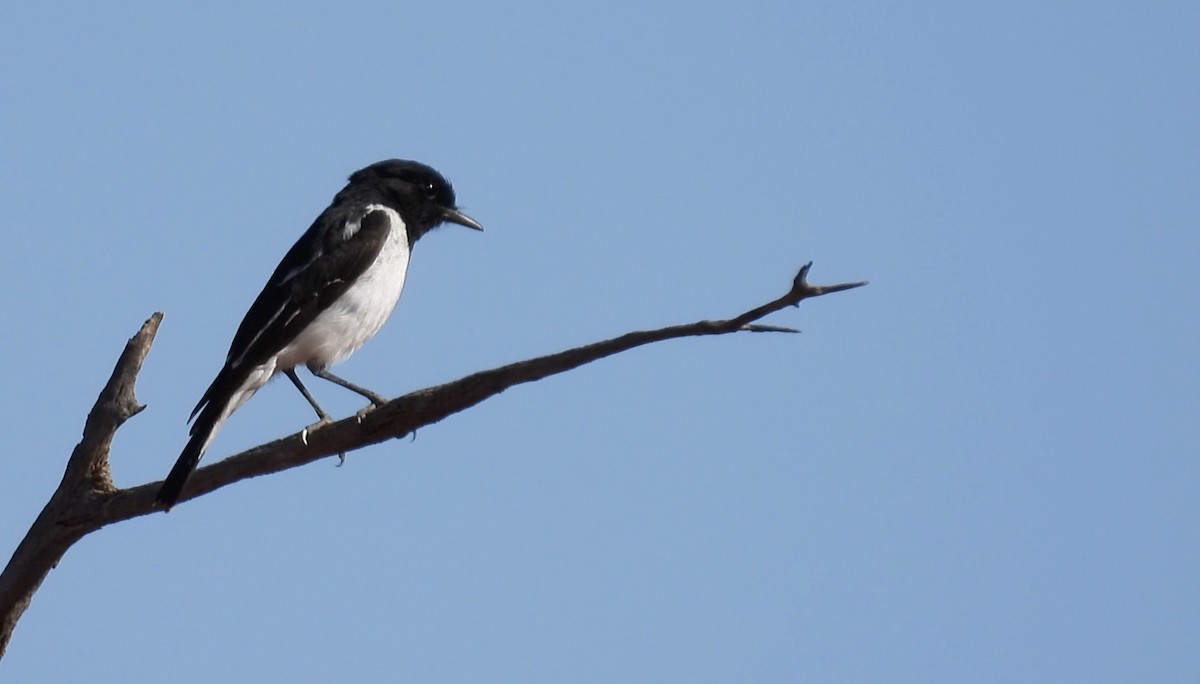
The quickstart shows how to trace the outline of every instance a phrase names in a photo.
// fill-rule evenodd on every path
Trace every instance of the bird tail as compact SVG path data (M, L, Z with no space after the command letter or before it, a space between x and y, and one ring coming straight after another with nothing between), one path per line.
M197 466L202 456L207 443L215 433L219 425L215 424L206 429L195 431L185 446L181 454L163 483L157 495L158 506L166 510L170 510L180 498L184 485L192 472ZM197 421L198 427L201 421Z
M176 462L157 493L157 505L167 511L178 502L188 478L195 469L207 448L228 417L262 386L271 375L270 369L262 368L255 369L249 376L237 377L226 367L216 378L193 413L195 420L189 432L190 437Z

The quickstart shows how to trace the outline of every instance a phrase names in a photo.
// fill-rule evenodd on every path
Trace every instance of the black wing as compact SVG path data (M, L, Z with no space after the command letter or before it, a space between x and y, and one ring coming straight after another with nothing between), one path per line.
M349 230L357 217L340 207L332 207L323 213L287 253L248 311L234 336L225 365L192 413L193 419L207 404L219 402L223 394L234 391L242 382L246 373L284 348L322 311L330 306L373 262L381 251L391 229L391 223L387 213L381 210L369 211L358 220L358 230Z

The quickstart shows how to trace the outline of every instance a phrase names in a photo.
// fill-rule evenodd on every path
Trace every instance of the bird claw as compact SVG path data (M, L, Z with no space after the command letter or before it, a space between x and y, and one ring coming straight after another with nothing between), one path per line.
M315 431L333 422L332 418L325 416L316 422L302 429L300 436L302 443L306 446L308 446L308 436L311 431Z
M361 424L365 417L382 405L373 403L359 410L356 414L357 422Z
M334 422L332 418L325 416L317 422L302 429L300 436L302 443L308 447L308 436L310 432L321 428ZM345 463L346 459L345 452L338 452L339 463L334 467L340 467Z

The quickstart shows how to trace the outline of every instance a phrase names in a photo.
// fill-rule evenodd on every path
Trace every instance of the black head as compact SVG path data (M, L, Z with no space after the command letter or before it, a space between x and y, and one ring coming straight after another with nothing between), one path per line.
M478 230L484 230L480 224L457 209L454 190L451 185L439 172L428 166L414 161L391 159L375 163L353 173L350 177L346 191L361 190L368 192L382 202L398 211L405 222L413 241L429 230L445 222L451 222Z

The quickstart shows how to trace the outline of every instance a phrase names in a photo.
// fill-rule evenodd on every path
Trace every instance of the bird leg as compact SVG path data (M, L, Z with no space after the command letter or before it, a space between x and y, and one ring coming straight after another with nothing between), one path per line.
M333 422L332 418L320 407L299 379L293 368L283 371L310 404L319 416L319 420L315 423L304 428L301 432L301 440L307 446L309 432ZM339 468L345 461L345 452L339 452Z
M358 394L370 400L374 407L382 406L387 403L387 399L376 393L370 391L331 373L327 369L309 367L310 372L315 376L329 381Z
M320 419L317 426L331 421L330 417L320 406L302 383L296 374L294 369L286 369L284 373L308 402L315 411Z

